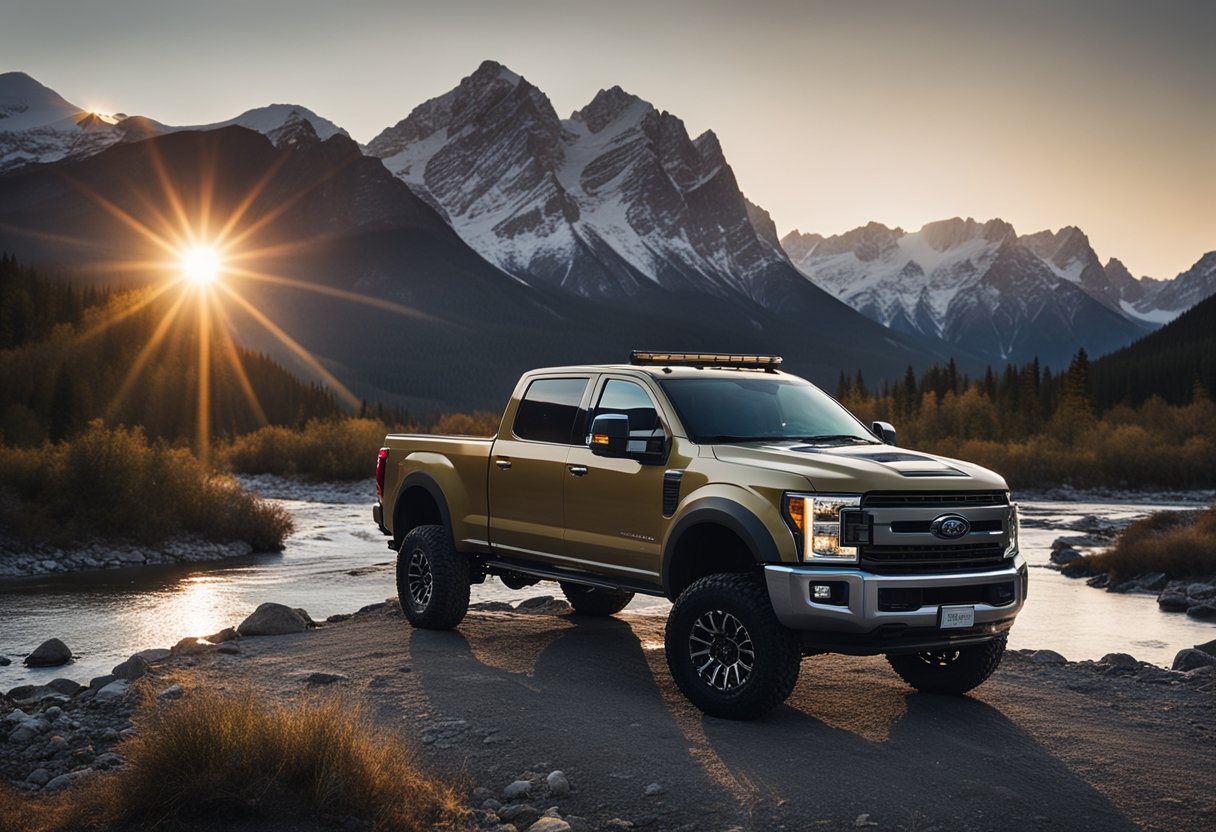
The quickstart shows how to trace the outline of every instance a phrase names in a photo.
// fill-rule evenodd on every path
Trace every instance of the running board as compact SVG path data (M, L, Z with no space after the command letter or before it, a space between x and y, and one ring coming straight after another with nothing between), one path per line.
M603 576L556 567L538 566L533 562L495 556L480 559L487 572L493 574L494 570L517 572L548 580L563 581L604 589L623 590L639 594L667 597L661 586L625 578L609 579Z

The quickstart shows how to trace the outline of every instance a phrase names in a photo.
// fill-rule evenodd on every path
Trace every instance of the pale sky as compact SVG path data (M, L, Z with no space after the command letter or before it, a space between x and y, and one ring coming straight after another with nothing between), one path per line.
M615 83L683 119L692 135L714 129L746 195L771 213L779 229L839 233L873 220L910 229L950 216L1002 217L1023 233L1075 224L1087 232L1100 257L1120 257L1136 276L1174 277L1216 244L1216 0L839 0L754 0L750 2L647 0L583 3L572 0L446 0L420 4L379 0L5 0L0 15L0 71L23 70L82 108L145 115L170 124L211 123L269 103L302 103L365 142L424 100L449 90L487 57L505 64L546 92L563 118Z

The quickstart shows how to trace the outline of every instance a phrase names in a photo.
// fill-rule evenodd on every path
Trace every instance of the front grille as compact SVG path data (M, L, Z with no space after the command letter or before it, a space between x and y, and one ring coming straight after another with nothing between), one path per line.
M1009 504L1006 492L1000 491L963 491L961 492L893 492L889 493L877 492L866 494L863 498L862 504L864 508L899 507L918 507L923 506L944 507L996 506Z
M921 546L870 545L861 547L859 565L864 570L884 574L931 573L977 571L990 571L1002 568L1007 564L1004 555L1005 545L1000 542L981 543L944 546L933 545Z
M880 611L895 612L915 611L927 606L937 606L949 604L972 604L985 603L995 607L1005 606L1014 602L1015 589L1013 580L999 583L944 587L910 588L879 588L878 593L878 607Z
M894 521L890 523L891 532L899 534L920 533L926 534L930 533L932 523L928 520L922 521ZM1000 520L979 520L970 522L970 532L1000 532L1004 530L1004 523Z

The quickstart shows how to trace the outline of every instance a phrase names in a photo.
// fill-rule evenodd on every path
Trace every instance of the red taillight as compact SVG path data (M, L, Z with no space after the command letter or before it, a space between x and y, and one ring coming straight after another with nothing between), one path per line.
M382 500L384 495L385 475L389 450L388 448L381 448L378 453L375 476L378 498Z

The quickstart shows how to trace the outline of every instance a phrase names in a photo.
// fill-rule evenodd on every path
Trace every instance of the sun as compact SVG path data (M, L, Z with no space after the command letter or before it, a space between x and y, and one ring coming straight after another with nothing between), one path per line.
M186 279L197 286L203 287L214 284L223 270L222 260L218 250L208 246L195 246L183 252L180 257L181 271Z

